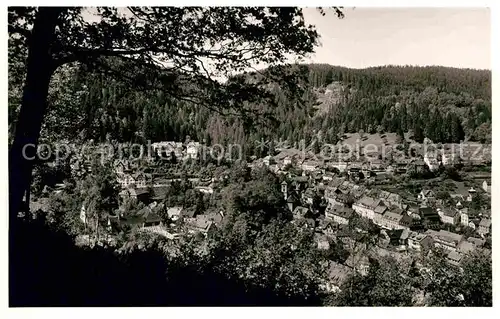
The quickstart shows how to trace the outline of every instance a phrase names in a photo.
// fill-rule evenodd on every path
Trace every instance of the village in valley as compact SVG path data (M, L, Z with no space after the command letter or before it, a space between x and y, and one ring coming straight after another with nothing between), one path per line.
M146 159L108 158L119 186L120 208L116 214L98 221L87 213L87 207L83 204L78 217L86 230L76 237L81 245L116 245L116 237L125 231L156 236L174 241L186 236L210 237L225 221L225 208L219 204L206 206L201 211L198 205L187 207L165 198L183 183L187 183L190 192L199 193L205 202L218 197L225 186L232 167L244 165L249 170L262 170L277 177L284 208L290 215L290 223L302 230L312 232L317 250L329 251L332 241L341 242L348 255L343 262L329 261L329 289L337 289L352 271L367 274L371 256L392 256L402 260L418 260L436 249L445 253L447 262L459 268L462 258L473 251L491 254L491 149L478 143L431 145L428 139L409 151L409 140L393 149L386 139L395 137L393 133L366 135L356 133L344 135L344 144L339 141L340 151L334 155L315 154L310 148L303 150L291 147L271 150L264 158L251 158L249 162L239 160L231 162L228 158L211 164L207 167L192 165L207 156L207 149L199 142L159 142L151 144L152 156ZM361 248L355 234L368 232L375 238L374 246ZM362 153L367 140L377 143L378 138L383 152ZM91 170L88 162L82 158L71 165L73 171ZM353 152L344 152L349 139L355 139L360 146ZM57 193L66 188L65 184L56 184L52 191ZM43 194L34 207L47 196ZM132 202L136 209L129 209ZM46 187L45 194L51 190Z
M206 306L473 307L492 307L492 117L489 8L207 7L130 7L8 7L9 306L13 307L78 306Z

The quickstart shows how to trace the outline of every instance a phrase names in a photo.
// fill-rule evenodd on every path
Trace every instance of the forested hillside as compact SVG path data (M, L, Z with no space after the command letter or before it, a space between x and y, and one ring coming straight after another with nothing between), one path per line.
M460 69L441 67L388 66L363 69L351 69L326 65L306 65L308 74L301 99L292 100L285 88L275 85L270 87L277 103L269 111L270 105L252 106L252 110L265 110L276 119L273 123L260 122L247 127L238 115L219 114L206 107L195 105L187 100L175 100L156 91L138 90L112 80L106 75L74 67L62 69L52 82L50 97L50 112L46 118L44 132L51 131L51 138L91 138L100 141L110 138L121 141L166 140L183 140L187 137L208 143L236 143L245 144L248 152L253 153L254 141L265 139L283 139L293 143L303 139L308 143L315 138L327 143L337 143L339 134L363 130L368 133L383 132L403 133L412 130L417 141L427 137L436 142L458 142L466 138L483 142L491 142L491 72L484 70ZM11 117L15 114L17 99L11 95L9 113Z

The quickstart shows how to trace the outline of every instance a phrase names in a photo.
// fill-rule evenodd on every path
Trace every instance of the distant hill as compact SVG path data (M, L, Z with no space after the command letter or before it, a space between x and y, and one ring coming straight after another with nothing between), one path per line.
M353 69L323 64L303 65L306 75L302 100L290 100L286 87L277 83L268 86L276 96L277 106L259 105L253 108L271 110L277 121L272 124L256 124L249 130L237 117L221 115L188 102L173 100L158 92L142 92L98 74L77 72L70 84L79 94L81 103L70 113L62 117L55 107L47 117L61 128L60 121L63 117L79 115L81 120L72 120L68 136L84 129L88 138L103 140L108 136L121 141L131 141L139 139L160 140L183 140L189 135L191 139L211 143L244 143L247 152L254 153L255 141L280 139L295 142L304 139L308 144L317 139L324 143L336 143L342 133L356 133L362 130L366 133L386 132L401 135L410 131L417 142L427 137L435 142L456 143L466 138L486 143L491 141L491 71L440 67L388 66L362 69Z

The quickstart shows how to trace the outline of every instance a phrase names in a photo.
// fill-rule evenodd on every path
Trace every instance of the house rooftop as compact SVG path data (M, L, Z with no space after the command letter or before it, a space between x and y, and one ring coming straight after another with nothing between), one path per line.
M409 236L409 231L406 229L394 229L396 230L391 230L387 231L388 236L393 239L399 239L406 240Z
M375 213L379 214L383 214L387 209L388 208L384 205L380 205L376 206L374 210L375 212Z
M149 189L147 188L132 188L130 189L129 190L129 194L132 196L140 196L144 195L149 194Z
M458 243L462 240L463 236L459 234L451 232L445 230L441 230L437 233L437 237L441 239L442 240L449 242L453 242Z
M332 214L340 217L348 219L352 216L353 212L354 212L352 208L347 207L335 204L336 205L330 206L327 209L327 211Z
M376 207L376 201L375 199L365 195L357 202L357 204L372 208L375 207Z
M462 255L457 252L452 250L452 252L451 250L447 256L447 257L450 261L455 262L457 263L461 261L462 257Z
M302 217L303 217L308 213L310 212L310 209L302 206L298 206L294 209L293 214L294 215L298 215Z
M472 237L470 237L466 240L472 243L477 247L480 247L484 245L485 241L484 239Z
M182 211L182 206L176 206L174 207L170 207L167 209L167 213L170 218L174 216L180 216Z
M287 198L287 203L295 203L299 202L299 200L293 191Z
M475 245L472 243L468 241L463 241L458 245L457 250L461 253L466 254L474 251L475 249Z
M446 216L455 218L454 217L458 214L459 214L459 212L450 208L446 208L442 209L442 213Z
M483 220L482 218L479 224L480 227L484 227L489 228L491 225L491 219L487 218L483 218Z
M420 208L419 206L419 211L424 217L428 216L437 215L437 212L433 209L431 207L425 206L421 206Z

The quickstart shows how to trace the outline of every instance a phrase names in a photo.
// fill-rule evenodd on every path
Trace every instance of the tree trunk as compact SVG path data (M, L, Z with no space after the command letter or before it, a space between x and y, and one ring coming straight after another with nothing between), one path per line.
M23 198L29 186L35 156L43 118L46 109L49 84L54 70L54 66L50 50L58 17L62 10L61 8L47 7L38 9L29 43L27 62L27 75L23 92L22 104L17 123L14 141L9 153L9 213L10 227L17 215L21 206Z

